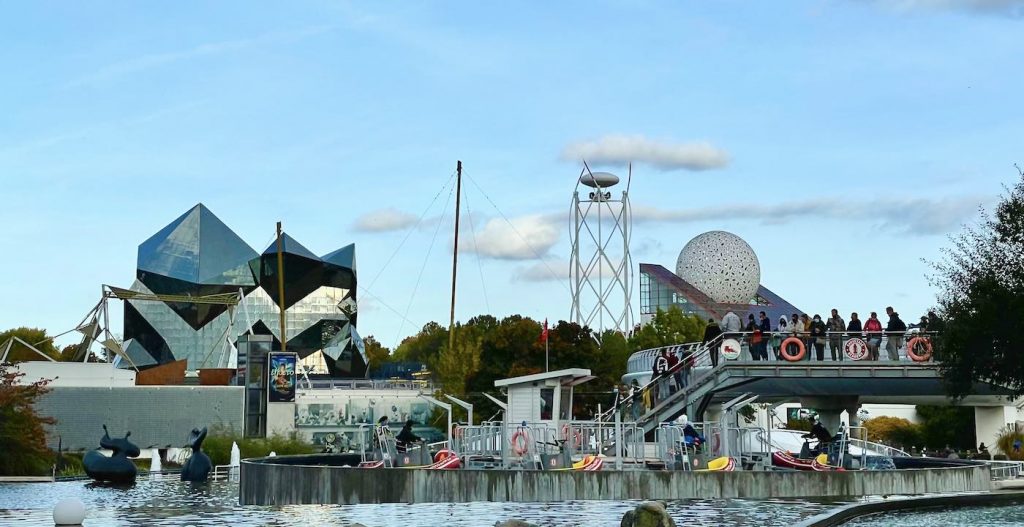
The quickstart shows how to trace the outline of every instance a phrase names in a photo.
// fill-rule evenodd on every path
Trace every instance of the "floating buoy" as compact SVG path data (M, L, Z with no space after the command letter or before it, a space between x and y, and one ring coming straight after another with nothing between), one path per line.
M54 507L53 512L53 517L55 525L59 526L68 525L82 525L87 513L85 506L82 501L76 498L65 498L57 503Z

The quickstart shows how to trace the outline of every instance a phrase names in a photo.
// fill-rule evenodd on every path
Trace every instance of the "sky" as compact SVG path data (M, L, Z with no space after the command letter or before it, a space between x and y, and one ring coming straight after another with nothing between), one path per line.
M429 321L447 322L450 297L453 198L450 191L456 160L464 162L457 319L483 314L569 319L570 201L585 158L590 167L626 176L631 161L632 261L673 266L687 240L712 229L741 235L759 256L763 284L807 312L880 311L890 304L912 322L936 301L926 261L938 259L949 235L978 220L978 206L991 206L1024 162L1024 101L1021 97L1024 0L869 0L665 2L641 1L485 2L0 2L0 182L2 235L0 328L32 325L56 334L73 328L99 298L102 284L128 287L134 279L137 245L197 203L203 203L259 252L272 242L275 223L318 255L355 242L358 262L360 331L391 347ZM112 305L113 332L120 332L120 309Z

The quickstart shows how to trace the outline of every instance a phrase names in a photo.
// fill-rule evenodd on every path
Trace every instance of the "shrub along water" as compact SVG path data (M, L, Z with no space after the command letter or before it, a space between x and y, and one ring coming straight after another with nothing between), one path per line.
M299 439L295 433L285 435L276 433L266 438L249 438L229 428L214 425L203 444L203 450L210 458L213 465L227 465L230 461L231 446L233 442L238 444L242 458L264 457L272 451L280 455L310 454L316 451L313 446Z

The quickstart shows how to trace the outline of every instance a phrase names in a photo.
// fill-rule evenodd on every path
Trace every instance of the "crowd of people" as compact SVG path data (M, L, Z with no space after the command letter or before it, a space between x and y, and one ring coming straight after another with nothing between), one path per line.
M849 322L845 321L837 309L832 309L829 318L824 321L821 316L794 313L789 318L781 316L774 328L765 311L760 311L757 318L753 313L748 315L746 324L732 311L727 312L719 322L710 317L701 343L707 348L712 367L719 365L721 351L717 345L707 346L720 339L734 339L742 344L738 353L747 352L751 360L783 360L782 345L791 337L796 337L806 350L806 359L824 361L827 347L832 361L844 361L844 343L853 338L862 339L868 348L865 360L879 361L883 340L888 361L898 361L900 348L908 329L916 329L920 332L941 332L943 323L934 311L930 311L915 324L907 325L891 306L884 310L888 318L884 327L876 312L871 312L865 321L855 312L851 313ZM643 408L650 409L660 400L689 385L690 371L696 364L700 349L692 347L678 353L663 347L653 361L651 380L660 382L641 387L635 379L629 388L627 396L642 404ZM642 405L633 404L634 419L638 417Z

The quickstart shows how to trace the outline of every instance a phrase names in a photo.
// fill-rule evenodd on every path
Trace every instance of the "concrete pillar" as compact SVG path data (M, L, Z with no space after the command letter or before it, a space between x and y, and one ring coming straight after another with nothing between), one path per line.
M1012 406L980 407L975 407L975 431L977 443L984 443L991 453L996 454L995 450L996 440L1001 429L1009 424L1013 424L1021 417L1017 408Z

